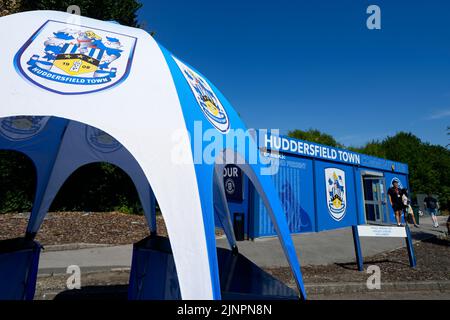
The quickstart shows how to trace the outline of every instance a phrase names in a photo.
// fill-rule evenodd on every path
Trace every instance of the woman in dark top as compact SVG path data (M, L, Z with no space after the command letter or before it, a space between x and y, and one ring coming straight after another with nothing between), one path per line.
M402 226L401 221L401 213L403 209L403 205L402 198L401 190L398 185L398 181L394 180L391 188L389 188L388 192L390 203L395 213L395 217L397 222L397 226Z

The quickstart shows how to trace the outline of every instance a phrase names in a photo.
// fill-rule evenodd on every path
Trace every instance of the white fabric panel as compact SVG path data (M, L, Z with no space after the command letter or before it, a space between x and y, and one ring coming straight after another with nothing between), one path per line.
M171 161L174 142L172 138L175 131L182 138L189 150L191 150L188 134L175 87L166 62L156 42L145 31L87 18L80 17L79 25L129 35L137 38L136 47L128 78L115 87L90 94L70 95L63 95L47 91L28 81L15 70L13 63L16 53L47 20L74 22L78 17L66 13L49 11L39 11L21 13L0 18L0 39L2 46L0 53L0 61L5 62L2 66L0 81L0 94L2 98L0 110L0 117L19 115L50 115L78 121L103 130L119 141L135 158L142 168L151 184L167 225L175 261L183 299L213 299L209 262L207 254L205 233L194 165L192 163L180 164ZM45 85L50 86L50 79L38 80Z

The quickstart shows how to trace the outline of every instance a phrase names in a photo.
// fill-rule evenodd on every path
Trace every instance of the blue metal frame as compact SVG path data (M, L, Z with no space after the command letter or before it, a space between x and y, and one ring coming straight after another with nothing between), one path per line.
M407 236L406 238L406 242L408 253L410 265L412 268L416 267L416 259L412 241L411 233L408 225L406 225L405 228Z
M355 252L356 261L358 266L358 271L362 271L364 270L363 263L363 259L360 242L358 229L356 225L355 224L352 228L353 239Z
M358 226L354 225L352 228L353 237L355 253L355 256L359 271L363 271L364 270L363 265L363 256L362 254L360 241L359 237ZM414 250L412 240L411 233L409 228L407 224L405 227L406 235L407 235L405 239L409 258L410 266L410 267L415 268L417 264Z

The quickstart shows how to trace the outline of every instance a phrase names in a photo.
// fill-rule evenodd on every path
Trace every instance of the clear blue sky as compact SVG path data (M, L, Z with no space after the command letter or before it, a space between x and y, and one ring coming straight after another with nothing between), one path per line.
M372 139L381 139L402 130L412 132L424 141L444 145L450 142L445 130L450 123L450 0L412 1L391 0L387 1L328 0L305 1L285 0L270 1L240 0L217 1L213 0L186 1L182 0L142 0L143 6L139 13L139 20L147 22L149 30L156 30L156 40L175 54L195 67L210 79L227 97L249 127L260 128L279 128L284 133L292 129L316 128L331 134L345 145L359 146ZM367 30L366 25L366 9L371 3L381 6L381 30Z

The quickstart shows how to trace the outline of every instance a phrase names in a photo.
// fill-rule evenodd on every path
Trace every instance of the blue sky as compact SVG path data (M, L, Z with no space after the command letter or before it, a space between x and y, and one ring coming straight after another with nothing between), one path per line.
M415 1L392 0L388 1L325 0L307 1L279 0L275 1L235 0L222 1L142 0L143 6L139 13L139 20L147 22L148 29L156 31L156 40L178 56L198 69L222 91L250 128L279 128L284 134L289 130L315 128L331 134L345 145L359 146L372 139L381 139L402 130L412 132L424 141L445 146L449 141L445 131L450 122L450 1L443 0ZM381 7L381 30L368 30L366 26L366 9L372 3Z

